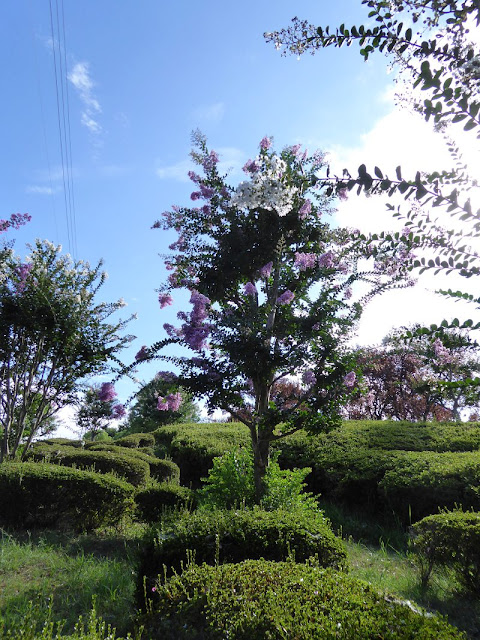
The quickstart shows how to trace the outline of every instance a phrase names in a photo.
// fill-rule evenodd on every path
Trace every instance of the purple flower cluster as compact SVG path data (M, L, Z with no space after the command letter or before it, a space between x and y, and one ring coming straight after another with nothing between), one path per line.
M182 336L183 334L182 330L180 329L175 328L172 324L166 323L164 323L163 328L167 334L170 338L176 338Z
M177 375L172 372L164 371L160 371L155 375L155 379L160 380L167 382L175 382L177 379Z
M350 371L350 372L346 374L343 380L344 385L348 388L350 388L350 389L354 387L356 382L356 375L354 371Z
M277 298L276 303L280 305L284 305L289 304L292 302L295 297L295 295L292 291L288 290L287 290Z
M173 304L173 300L172 296L168 293L160 293L158 297L159 304L161 309L165 308L165 307Z
M254 160L249 159L245 164L242 169L245 173L255 173L260 169L260 165Z
M344 188L340 189L339 189L337 193L338 197L341 201L345 201L348 200L348 189Z
M197 184L201 181L201 177L193 171L189 171L188 173L188 177L196 184Z
M318 257L318 262L320 267L329 268L333 267L335 262L335 258L333 253L331 251L327 251L327 252Z
M314 385L317 382L316 377L313 371L311 370L307 370L303 373L302 378L302 380L305 385L310 386Z
M305 271L308 268L312 268L316 265L317 258L316 254L311 253L307 253L297 252L295 255L295 266L299 268L301 271Z
M352 289L349 287L345 290L344 295L345 299L350 299L352 296Z
M272 143L272 139L266 136L260 141L260 149L264 151L268 150L271 147Z
M117 404L112 407L112 418L118 420L124 418L126 414L126 410L123 404Z
M208 314L206 306L210 304L210 300L202 294L194 290L191 295L190 302L194 306L187 321L182 325L181 334L186 343L194 350L200 351L205 347L207 338L210 332L210 324L203 324Z
M139 350L135 356L135 360L138 362L148 359L149 355L148 349L147 349L146 345L143 345L140 350Z
M296 157L299 155L299 151L301 150L301 144L297 144L288 148L288 151L293 155Z
M27 279L33 267L32 263L23 263L16 268L16 273L18 280L15 288L18 293L22 293L25 288Z
M299 210L298 215L300 219L305 219L311 212L312 208L312 204L310 200L306 199L304 203L300 209Z
M112 383L103 383L100 388L97 394L98 399L102 402L106 402L107 403L112 401L117 395L117 394Z
M182 251L184 250L186 245L184 236L180 235L176 242L173 243L169 245L169 249L173 251L174 250Z
M258 294L257 289L254 283L250 282L247 282L244 286L244 293L247 295L254 297Z
M260 276L261 277L268 278L270 277L273 265L273 262L269 262L261 268L259 272Z
M31 215L26 213L25 214L15 213L11 215L9 220L0 220L0 233L7 231L9 228L13 228L17 230L22 226L31 220Z
M218 162L219 161L219 157L217 153L213 150L208 153L210 154L204 156L202 160L202 165L205 171L207 172L212 170Z
M157 409L161 411L165 411L167 410L177 412L182 402L182 395L178 392L173 394L169 394L166 398L159 396L157 403Z
M434 347L435 355L441 364L451 364L453 360L453 356L449 349L445 347L439 338L437 338L434 343Z

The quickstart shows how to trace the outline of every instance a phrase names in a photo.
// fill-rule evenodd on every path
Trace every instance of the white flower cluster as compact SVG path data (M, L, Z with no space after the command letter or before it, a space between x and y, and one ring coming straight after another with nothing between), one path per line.
M285 178L287 169L286 162L276 154L266 159L262 157L257 157L252 164L256 168L251 170L251 179L240 183L230 202L234 207L251 209L262 208L276 211L279 216L285 216L291 211L298 189L288 184Z

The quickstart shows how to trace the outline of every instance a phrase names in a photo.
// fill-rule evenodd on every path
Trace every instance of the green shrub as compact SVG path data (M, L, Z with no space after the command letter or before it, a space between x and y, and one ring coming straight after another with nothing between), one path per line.
M140 581L144 575L150 589L165 566L179 570L192 554L196 562L206 562L211 564L263 558L278 561L285 560L292 554L297 562L301 562L312 556L317 556L321 565L346 568L346 554L343 542L334 535L327 520L319 510L315 513L302 510L279 510L268 512L256 507L250 510L235 510L199 511L181 514L175 520L161 523L148 534L141 556Z
M235 449L213 460L213 465L204 481L203 487L197 491L200 505L208 508L227 509L244 506L251 507L255 502L255 496L252 452L247 449ZM262 506L265 510L284 509L302 507L317 510L318 506L315 500L308 494L304 492L305 478L312 469L281 470L276 460L271 460L267 468L264 480L265 484L265 493L262 500Z
M172 482L179 483L180 475L180 469L173 461L169 460L160 459L140 449L129 449L111 444L91 443L85 447L89 451L106 451L123 456L132 457L147 462L150 468L150 476L154 479L160 482Z
M237 423L213 423L185 424L181 423L159 428L154 433L157 445L163 446L169 456L180 468L180 483L197 488L201 485L201 478L206 476L213 463L213 459L236 448L249 446L249 435L248 430L244 425Z
M56 446L57 445L64 445L73 447L77 448L81 448L84 446L84 442L81 440L74 440L66 438L62 438L52 438L45 440L38 441L38 442L33 444L33 446L40 444L44 444Z
M429 617L391 597L380 594L368 584L329 569L283 562L277 563L259 560L217 566L191 565L180 575L175 575L155 587L153 609L138 620L145 626L145 633L149 640L275 640L316 640L341 638L345 640L373 640L384 638L390 640L458 640L466 637L440 617Z
M133 505L133 487L124 481L111 476L73 469L57 465L24 462L26 463L1 463L0 468L0 522L5 525L28 527L54 527L78 530L91 530L101 526L117 524Z
M159 522L164 514L166 508L184 508L194 505L194 494L190 489L168 482L164 482L139 491L135 495L135 502L137 506L137 513L140 520L151 524Z
M453 511L444 511L438 514L429 516L414 524L412 528L412 547L416 554L421 572L422 586L427 585L431 572L435 565L453 567L461 584L468 590L480 594L480 512L464 512L458 509Z
M149 447L154 446L155 442L155 436L151 433L137 433L124 436L114 441L116 445L129 448L134 448Z
M123 478L135 486L144 486L150 475L150 468L148 463L141 459L131 455L103 450L98 451L92 450L79 450L68 447L38 447L29 452L26 458L39 462L47 462L69 467L74 466L80 469L93 470L99 473L114 473Z
M386 471L385 475L379 484L379 489L387 503L404 522L408 523L438 512L439 507L451 509L460 504L466 509L480 510L480 452L443 453L425 452L410 452L396 458L395 465Z

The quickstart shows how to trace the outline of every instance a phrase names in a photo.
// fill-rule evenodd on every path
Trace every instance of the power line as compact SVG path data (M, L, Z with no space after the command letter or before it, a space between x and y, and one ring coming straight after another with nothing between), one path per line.
M72 174L70 128L67 131L66 121L70 119L66 117L67 109L65 105L65 83L67 83L66 70L66 63L64 72L62 61L62 51L60 39L58 0L56 2L57 38L55 34L52 4L52 0L49 0L50 18L56 94L57 110L57 122L59 134L61 163L62 167L62 177L64 196L65 214L67 226L67 235L69 251L75 259L76 249L76 237L75 220L73 212L73 178ZM56 47L58 47L58 67L57 64L57 56ZM66 56L64 39L63 48Z

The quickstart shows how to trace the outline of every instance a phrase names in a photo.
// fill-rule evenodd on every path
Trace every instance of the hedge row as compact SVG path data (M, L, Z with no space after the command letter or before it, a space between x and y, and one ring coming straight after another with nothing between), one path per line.
M143 522L153 524L159 522L165 514L165 509L195 507L195 494L189 489L170 482L164 482L138 491L135 495L135 501L137 508L137 517Z
M372 586L343 574L313 566L259 560L217 566L191 565L180 575L174 575L164 583L156 585L155 598L151 611L140 619L147 637L152 640L221 640L228 638L235 640L282 640L286 638L305 640L341 638L345 640L371 640L383 638L391 640L457 640L466 637L442 618L425 615L391 597L379 594Z
M26 462L22 463L7 462L0 465L0 522L6 526L67 528L77 531L90 530L103 526L117 524L133 507L133 498L134 488L128 483L115 477L56 465Z
M282 561L293 555L296 561L301 562L315 555L321 565L342 569L346 567L346 552L342 541L334 535L329 522L321 512L313 512L300 509L265 511L257 507L253 509L235 510L200 510L193 513L184 512L172 522L161 523L148 533L143 548L139 576L146 576L147 588L151 589L164 566L180 571L192 556L198 564L204 562L210 564L233 562L262 558L275 561ZM140 602L144 583L140 587Z
M142 449L127 449L123 447L112 444L91 443L85 446L87 451L105 451L124 456L127 455L147 462L150 468L150 476L154 479L163 482L165 481L179 483L180 477L180 469L173 461L169 460L160 459L146 452Z
M98 473L114 473L126 480L134 486L141 486L145 485L150 475L150 468L148 463L138 457L121 453L106 451L96 451L77 449L67 446L45 446L37 445L27 455L27 459L37 462L46 462L64 466L96 471Z

